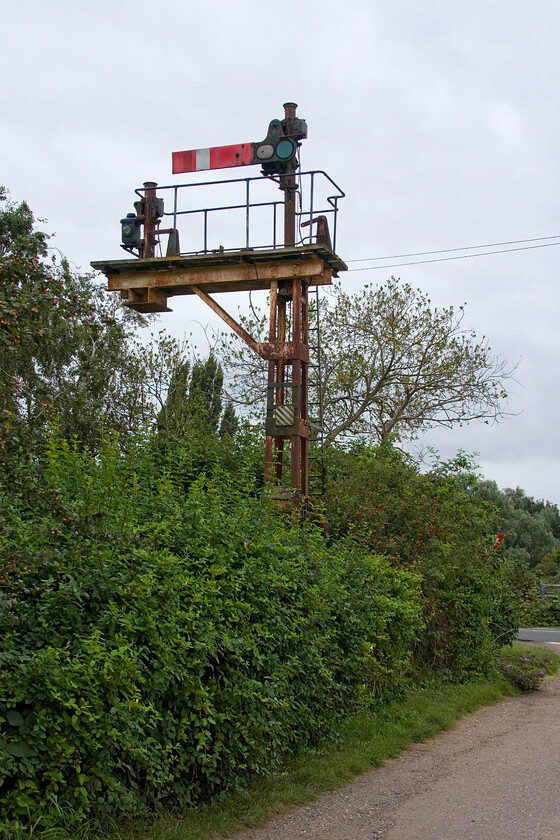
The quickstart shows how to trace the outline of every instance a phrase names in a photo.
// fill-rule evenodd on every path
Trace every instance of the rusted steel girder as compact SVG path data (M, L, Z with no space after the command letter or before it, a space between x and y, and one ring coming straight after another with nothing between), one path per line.
M154 207L156 199L156 192L157 184L154 182L144 182L145 192L143 200L144 224L144 236L142 254L142 258L153 258L155 255L155 250L157 238L155 234L156 230L156 218L154 212Z

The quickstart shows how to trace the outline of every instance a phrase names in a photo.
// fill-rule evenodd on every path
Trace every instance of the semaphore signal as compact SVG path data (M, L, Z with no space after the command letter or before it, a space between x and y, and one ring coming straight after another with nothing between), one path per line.
M298 148L307 135L306 121L296 117L296 104L284 104L285 118L272 120L262 141L173 152L173 174L256 165L284 194L283 202L249 202L249 184L261 178L246 177L234 182L246 185L245 222L245 243L232 250L208 247L207 218L216 209L239 210L239 206L179 210L177 193L190 185L162 187L148 180L138 192L134 211L121 220L122 248L139 258L96 262L91 265L107 274L109 290L119 291L125 305L140 312L169 312L168 298L175 295L196 294L268 364L265 436L265 473L271 496L287 509L309 510L309 443L314 440L322 448L322 398L317 421L310 420L309 407L310 330L309 323L309 288L331 284L333 275L348 268L332 249L328 220L332 218L336 235L337 201L345 195L324 171L299 173ZM265 289L270 292L270 314L268 340L259 342L213 299L213 293ZM253 248L249 241L249 222L252 208L267 207L273 210L273 244ZM202 249L180 252L178 220L202 212L204 241ZM319 209L314 201L314 179L325 178L335 191ZM302 175L310 177L309 210L295 209ZM277 204L283 205L284 236L282 245L276 239ZM313 230L307 243L296 244L296 222ZM165 212L161 191L172 191L173 211ZM155 256L163 235L168 235L167 256ZM317 381L320 390L320 358L317 340ZM160 223L167 216L172 226L163 230ZM289 484L283 479L289 468Z
M306 121L295 117L295 103L286 103L285 110L293 109L294 115L289 122L276 119L270 122L266 138L260 142L253 142L176 152L172 153L172 170L174 174L260 164L264 174L284 174L296 156L300 141L307 138L307 126Z

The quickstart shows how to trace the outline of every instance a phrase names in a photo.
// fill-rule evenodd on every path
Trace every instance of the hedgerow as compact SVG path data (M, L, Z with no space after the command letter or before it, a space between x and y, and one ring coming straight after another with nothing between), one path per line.
M383 554L397 568L415 571L420 575L424 626L414 644L414 655L417 672L435 673L455 680L494 672L496 650L513 639L519 626L519 616L514 604L509 579L510 565L493 546L498 521L495 508L477 493L477 479L467 458L461 455L451 464L439 464L428 473L423 473L388 441L379 446L356 445L351 451L334 450L330 452L326 502L326 511L335 539L343 537L368 551Z
M283 756L331 731L339 718L357 704L369 685L390 685L403 669L420 619L417 574L391 568L385 559L350 548L328 547L319 530L295 528L272 510L243 475L186 476L179 452L156 471L150 446L137 445L128 456L108 441L96 457L80 451L54 436L42 472L31 464L26 490L0 494L2 572L0 576L0 632L2 639L0 679L0 799L4 833L8 836L29 820L53 825L63 812L78 820L94 815L131 815L206 801L250 775L270 770Z

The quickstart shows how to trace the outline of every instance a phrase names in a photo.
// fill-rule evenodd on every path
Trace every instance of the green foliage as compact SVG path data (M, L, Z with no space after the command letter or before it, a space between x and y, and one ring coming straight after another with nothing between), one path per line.
M223 369L212 353L205 361L197 360L193 367L189 392L189 401L192 415L198 424L212 432L217 432L222 411Z
M232 402L228 402L225 407L220 425L220 437L226 435L230 437L234 436L239 428L239 422L236 416Z
M211 840L216 837L228 837L238 832L258 828L284 811L317 799L318 795L344 786L357 776L383 764L388 759L395 758L413 744L422 742L455 725L459 719L481 707L512 696L516 691L507 681L497 678L460 685L441 685L417 691L374 709L361 710L344 722L335 743L328 741L311 750L302 750L282 766L281 771L255 780L243 791L230 794L209 806L191 808L185 813L157 817L151 822L143 822L140 831L134 822L97 840L179 840ZM89 836L75 840L91 840Z
M528 497L521 488L500 490L494 481L483 480L477 483L476 491L479 496L493 505L496 512L497 522L496 529L505 535L499 552L508 563L506 574L522 626L560 626L560 601L556 598L541 598L540 583L556 583L560 581L560 515L556 505Z
M188 389L190 369L191 365L188 360L178 361L172 373L165 402L158 414L157 421L158 432L162 437L179 441L184 438L190 422L190 413L188 403Z
M17 205L11 202L8 197L8 192L5 187L0 186L0 205L3 205L0 214L0 257L4 256L15 247L19 248L25 241L30 244L33 253L44 253L46 236L42 233L34 231L34 220L33 213L25 201ZM31 245L30 239L35 240Z
M505 364L493 358L485 340L478 341L475 332L463 327L464 307L437 309L423 292L392 277L387 282L375 288L367 286L358 294L350 295L337 288L335 306L325 310L322 322L325 404L329 441L347 431L371 434L380 441L391 436L404 439L416 436L419 430L439 425L448 427L478 419L495 419L502 414L502 402L507 395L503 384L508 375Z
M511 561L531 567L541 563L544 559L560 550L560 514L556 505L528 497L521 488L500 490L494 481L479 481L478 491L482 497L492 502L495 506L500 519L500 528L506 536L503 549L505 556Z
M331 451L326 509L334 537L329 544L313 524L300 528L274 511L263 494L262 442L254 428L239 423L231 402L223 409L223 371L216 357L188 361L185 346L162 333L145 348L135 340L139 317L120 311L91 278L76 276L65 261L49 257L46 234L36 231L28 205L14 205L0 189L0 737L0 833L11 838L35 823L40 829L91 817L135 815L210 801L335 730L343 714L397 694L412 676L435 674L461 679L492 671L493 653L519 626L509 595L521 564L506 563L503 550L492 552L492 535L498 530L496 512L463 457L423 475L390 445L389 432L409 437L419 426L499 414L504 368L491 362L487 347L461 331L452 309L436 311L420 292L394 282L355 301L342 294L326 322L326 403L332 437L353 427L377 433L383 445ZM538 519L551 564L560 534L558 510L515 493L507 502L527 518L526 534ZM262 380L261 360L251 358L245 369Z
M487 342L463 326L464 306L438 309L423 292L393 277L378 287L366 286L360 293L348 294L338 285L321 304L322 387L326 439L332 443L346 433L367 435L370 439L380 441L391 437L401 440L417 437L420 430L440 425L449 427L479 419L487 422L502 417L506 393L504 383L512 375L505 362L493 356ZM266 390L266 362L260 359L237 337L223 336L221 351L228 376L228 384L238 401L249 410L262 403ZM255 337L265 336L266 318L254 313L255 318L242 320L243 327Z
M118 429L122 432L138 428L145 418L138 349L133 340L133 331L140 320L132 313L116 313L115 304L90 278L76 276L64 260L47 259L46 235L35 231L33 215L26 204L12 204L3 189L0 193L0 450L5 462L16 455L21 447L30 452L44 439L46 429L55 417L68 438L77 435L83 444L95 447L99 427Z
M552 553L548 554L537 564L533 567L533 571L543 583L555 584L560 582L560 548L556 548Z
M520 619L520 626L529 627L541 626L548 627L560 627L560 597L541 597L541 578L538 572L538 567L530 568L521 563L510 563L507 572L508 581Z
M519 620L513 607L506 566L499 553L491 550L495 525L495 510L477 495L475 477L461 458L457 462L439 465L429 473L423 474L388 442L378 447L357 446L349 452L331 451L326 501L326 512L335 536L344 536L374 552L386 555L396 567L414 571L420 576L425 626L415 647L417 668L458 676L488 672L492 669L495 641L500 646L514 636Z
M79 820L90 814L134 814L209 800L248 775L266 772L285 755L331 731L340 717L358 703L367 683L389 681L404 667L418 618L417 577L359 549L326 546L319 531L294 529L252 490L249 476L239 463L236 481L215 469L215 477L192 479L190 456L173 457L156 469L150 445L139 443L125 457L115 443L105 442L95 458L54 435L41 478L31 468L27 498L3 491L0 497L2 568L0 579L0 632L2 639L0 682L1 791L4 833L9 837L17 822L40 819L42 825L56 822L60 811Z
M228 403L222 417L222 403L223 373L221 365L212 353L205 361L197 359L191 367L189 360L177 358L173 366L167 396L157 417L157 427L160 441L163 446L180 446L193 436L206 435L210 437L219 432L220 436L226 435L233 437L239 426L232 403Z
M554 658L543 649L525 647L524 650L519 644L514 647L504 648L496 660L499 670L513 685L523 690L537 690L546 675L556 672L558 665Z

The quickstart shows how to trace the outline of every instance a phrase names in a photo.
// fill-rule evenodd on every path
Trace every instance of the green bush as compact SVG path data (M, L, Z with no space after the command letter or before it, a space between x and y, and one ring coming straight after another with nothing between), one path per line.
M18 823L39 819L43 825L55 824L61 812L79 820L91 815L144 813L171 805L181 807L208 800L248 775L270 770L281 757L331 731L339 717L357 704L369 684L377 693L400 677L419 619L417 575L390 567L386 560L350 548L328 547L317 529L294 529L240 477L236 483L224 475L185 481L184 460L175 452L170 466L154 471L150 447L137 446L126 457L109 442L95 458L54 438L41 479L32 468L27 483L40 486L26 497L0 494L0 521L3 565L0 577L0 631L2 638L0 681L0 784L4 834L10 836Z
M492 551L496 519L495 508L476 494L476 482L467 460L461 457L451 464L439 464L430 472L423 474L387 441L378 447L356 446L350 452L334 451L330 453L326 511L335 539L344 536L371 551L385 555L395 567L414 571L420 576L423 604L424 627L415 646L416 665L420 671L462 678L474 674L485 674L493 670L495 651L513 637L519 625L504 564L499 551Z
M511 589L519 616L520 626L525 627L560 627L560 597L541 597L541 583L542 579L539 566L531 568L522 562L510 562L507 571L508 583Z

